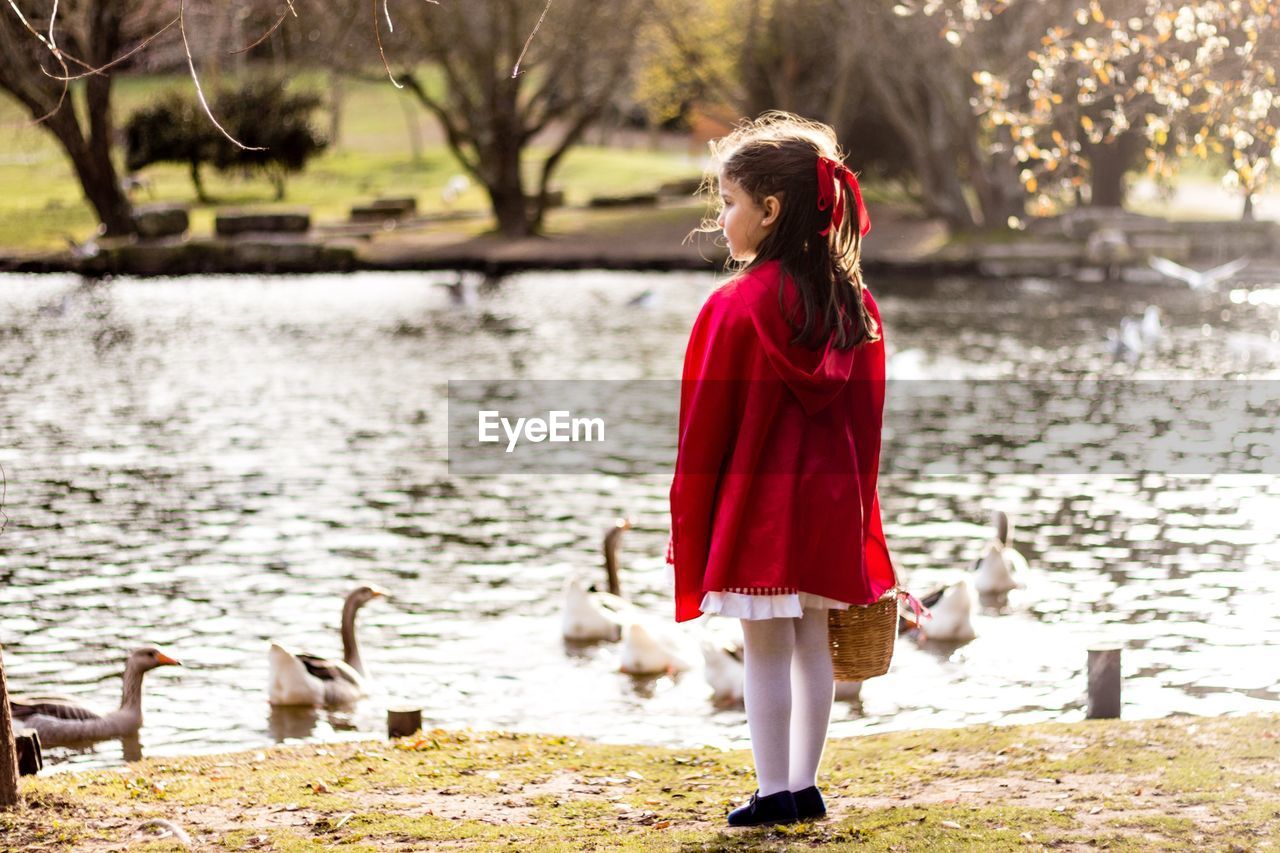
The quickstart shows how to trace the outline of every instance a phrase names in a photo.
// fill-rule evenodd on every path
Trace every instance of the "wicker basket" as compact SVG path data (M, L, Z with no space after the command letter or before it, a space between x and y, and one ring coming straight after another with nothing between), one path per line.
M829 644L835 681L862 681L885 674L889 670L898 628L898 589L894 587L884 593L879 600L869 605L852 606L845 610L833 609L828 611Z

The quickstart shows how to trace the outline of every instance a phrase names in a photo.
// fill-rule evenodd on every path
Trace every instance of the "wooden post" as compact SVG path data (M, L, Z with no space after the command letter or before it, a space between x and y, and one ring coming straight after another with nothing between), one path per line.
M14 739L18 772L19 776L38 774L43 767L42 752L38 733L35 729L23 728L15 728L14 733Z
M401 707L399 708L388 708L387 715L388 738L407 737L421 730L422 709Z
M1088 689L1088 705L1086 717L1090 719L1115 719L1121 717L1121 648L1110 647L1089 649L1087 663Z
M17 767L10 709L1 648L0 649L0 810L15 807L19 801Z

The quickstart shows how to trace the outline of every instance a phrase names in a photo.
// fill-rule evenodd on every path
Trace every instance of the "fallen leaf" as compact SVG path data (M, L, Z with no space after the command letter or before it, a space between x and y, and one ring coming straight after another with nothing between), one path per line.
M962 827L959 823L952 821L943 821L939 824L943 827L951 829L962 829Z

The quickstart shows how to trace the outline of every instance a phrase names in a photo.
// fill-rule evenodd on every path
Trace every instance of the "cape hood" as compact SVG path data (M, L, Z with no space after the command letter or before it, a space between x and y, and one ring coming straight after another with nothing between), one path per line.
M833 336L822 350L814 350L790 343L795 334L780 309L778 295L783 276L779 261L767 261L744 275L736 289L746 306L770 365L801 403L806 413L812 415L820 411L833 401L850 378L855 360L855 348L839 349L832 345ZM785 276L784 305L787 312L797 310L799 295L791 276Z

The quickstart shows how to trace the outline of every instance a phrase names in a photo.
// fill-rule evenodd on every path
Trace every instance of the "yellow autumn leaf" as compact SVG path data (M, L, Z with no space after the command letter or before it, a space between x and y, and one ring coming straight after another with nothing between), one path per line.
M1038 184L1036 179L1033 177L1025 182L1025 187L1027 192L1036 192Z
M1202 159L1207 159L1207 149L1204 142L1200 142L1193 146L1192 151L1195 155Z
M1095 2L1090 2L1090 9L1094 21L1098 23L1102 23L1105 21L1105 17L1099 3Z
M1099 80L1103 85L1110 85L1110 76L1104 64L1099 63L1096 68L1096 72Z
M1080 118L1081 125L1086 132L1092 132L1094 127L1094 123L1090 117L1086 115L1082 115Z
M1159 146L1163 146L1167 143L1168 135L1167 131L1163 129L1160 129L1155 132L1154 139L1155 143Z

